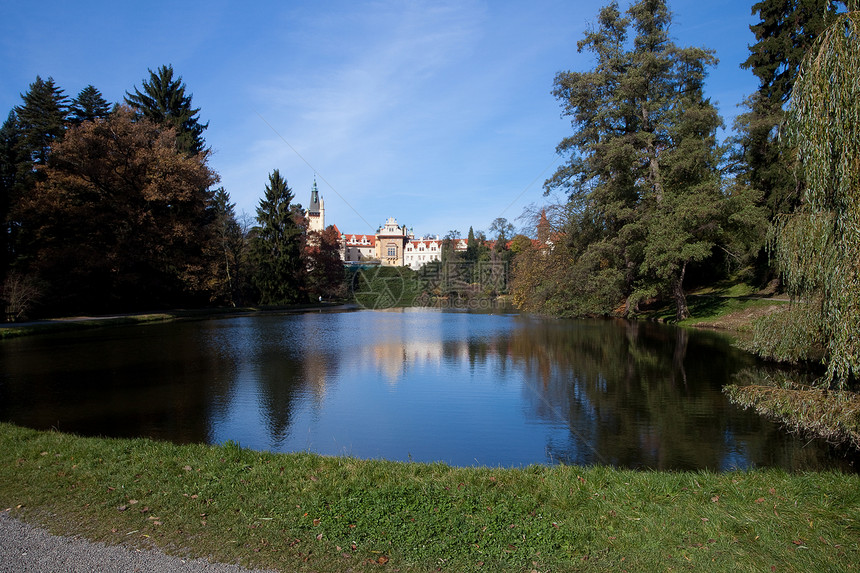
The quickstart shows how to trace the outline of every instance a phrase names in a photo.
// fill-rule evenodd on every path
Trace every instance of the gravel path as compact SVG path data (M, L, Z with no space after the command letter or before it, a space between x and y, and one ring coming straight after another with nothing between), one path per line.
M89 573L93 572L112 573L144 572L221 573L250 573L250 570L235 565L213 564L201 559L185 559L168 555L152 550L140 550L119 546L110 546L72 537L54 536L44 530L11 518L6 512L0 511L0 573Z

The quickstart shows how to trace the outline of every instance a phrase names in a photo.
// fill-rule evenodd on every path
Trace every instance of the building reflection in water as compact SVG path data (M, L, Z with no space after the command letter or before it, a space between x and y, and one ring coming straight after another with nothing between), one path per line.
M0 417L25 425L100 435L156 437L180 442L236 440L244 446L281 451L310 450L321 453L450 462L455 464L518 465L533 463L608 464L621 467L672 469L717 469L767 464L796 469L833 466L831 449L794 438L752 413L740 411L727 402L720 389L739 372L767 373L767 367L732 346L723 337L646 323L546 320L525 317L402 309L394 311L252 316L7 341L0 344Z

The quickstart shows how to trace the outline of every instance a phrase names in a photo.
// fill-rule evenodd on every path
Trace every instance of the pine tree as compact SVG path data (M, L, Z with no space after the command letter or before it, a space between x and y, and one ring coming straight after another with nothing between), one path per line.
M100 91L91 85L88 85L73 99L69 107L69 123L76 125L86 121L93 121L97 119L105 119L110 112L110 105L103 97Z
M4 284L12 259L12 222L10 218L14 190L16 185L18 166L21 162L18 150L18 144L19 132L17 126L17 117L12 110L0 129L0 285Z
M208 123L201 124L197 115L201 109L191 107L192 95L185 95L186 86L179 75L175 80L172 65L162 66L155 72L149 69L150 79L142 81L143 92L135 87L133 93L126 92L125 101L141 115L157 123L175 127L177 134L177 147L181 152L194 155L205 151L205 142L202 136L203 131L208 128Z
M36 168L45 166L48 162L53 144L62 140L66 128L67 100L62 89L56 86L52 78L45 80L38 76L26 93L21 94L22 104L14 108L15 121L6 124L7 141L14 140L14 145L6 159L14 165L14 174L7 175L7 215L4 226L10 265L14 265L21 273L28 274L27 266L32 260L36 247L30 228L22 222L21 205L32 193L36 183L44 178L44 172Z
M61 138L65 130L68 102L63 90L55 85L52 77L44 81L38 75L36 80L31 84L27 93L21 95L23 104L15 108L20 136L19 144L24 155L34 164L43 165L47 163L51 145L55 140Z
M472 226L470 226L467 236L467 243L466 250L464 254L464 260L470 262L475 262L478 260L479 252L479 244L475 237L475 233Z
M259 225L254 231L252 243L253 256L256 266L254 283L260 293L261 304L287 304L297 302L302 297L303 273L301 256L302 246L302 231L296 220L296 209L291 204L295 196L277 169L270 174L264 195L259 204L256 218Z
M645 297L669 295L675 302L679 319L688 316L683 283L688 264L708 258L717 238L721 184L718 169L721 154L716 144L716 130L722 123L713 106L702 95L707 68L717 63L712 51L698 48L679 48L668 38L671 16L663 0L641 0L631 5L624 17L615 2L601 10L597 24L577 46L594 54L597 65L590 72L563 72L556 76L554 94L562 102L564 113L572 118L574 133L559 144L557 151L571 156L544 185L547 190L561 189L569 193L568 218L563 245L555 246L551 255L564 263L537 260L540 267L552 268L554 289L541 297L557 311L565 306L564 298L579 298L568 303L572 313L611 313L626 296L628 313ZM521 264L521 277L535 272L531 266L526 274ZM631 47L628 31L635 32Z
M750 47L750 55L741 67L752 71L759 80L759 89L747 100L748 112L738 117L735 128L738 132L740 174L750 187L763 193L762 200L772 217L780 213L790 213L799 203L802 190L793 176L792 153L779 138L780 128L784 121L785 107L791 95L801 61L819 34L833 21L842 2L827 0L762 0L753 5L752 12L759 14L760 21L750 27L757 42Z
M690 317L683 285L688 265L709 258L718 239L725 206L719 169L721 150L716 143L716 131L723 124L716 110L704 96L704 85L707 67L717 63L711 52L697 48L677 49L674 55L676 95L669 99L668 143L659 157L652 156L649 161L660 165L662 193L645 219L645 243L639 283L633 299L669 293L676 304L676 320Z
M241 226L236 219L235 204L230 201L230 194L221 186L214 193L212 207L214 214L213 224L216 239L214 244L216 251L214 258L215 266L211 279L212 300L226 303L234 307L241 298L242 284L245 279L243 265L244 236Z

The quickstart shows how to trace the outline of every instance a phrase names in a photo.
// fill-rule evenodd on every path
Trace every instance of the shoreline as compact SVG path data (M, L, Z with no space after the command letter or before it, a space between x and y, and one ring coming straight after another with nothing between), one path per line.
M243 316L274 314L287 314L314 311L338 312L356 310L361 308L356 304L336 302L338 303L316 303L279 307L259 307L192 309L176 309L168 311L148 312L94 316L79 316L43 319L33 321L0 323L0 340L30 335L81 330L114 326L122 326L179 320L203 320L213 318L229 318Z
M279 454L249 450L234 443L210 446L198 444L179 445L145 439L86 438L52 431L36 431L0 422L0 509L16 520L41 526L51 533L138 550L154 549L184 559L198 558L261 569L310 572L363 571L598 571L627 567L633 570L700 569L712 571L763 570L845 570L855 565L860 549L854 524L860 520L860 475L835 472L793 472L771 469L671 472L624 470L606 466L531 466L522 468L454 467L439 463L424 464L323 456L306 453Z

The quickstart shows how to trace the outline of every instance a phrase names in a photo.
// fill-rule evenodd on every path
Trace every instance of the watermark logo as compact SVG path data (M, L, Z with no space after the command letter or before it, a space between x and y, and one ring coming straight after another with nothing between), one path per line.
M481 310L494 308L496 296L506 291L508 280L508 267L506 263L497 261L480 261L476 262L450 261L444 264L427 264L417 272L404 267L367 266L357 270L351 280L351 292L356 303L363 308L375 310L409 306L421 306Z
M379 310L402 306L404 293L406 289L406 282L402 273L389 267L370 267L359 269L354 275L351 282L351 290L355 301L359 306L372 310Z

